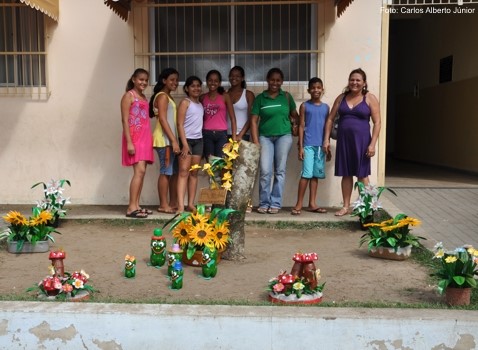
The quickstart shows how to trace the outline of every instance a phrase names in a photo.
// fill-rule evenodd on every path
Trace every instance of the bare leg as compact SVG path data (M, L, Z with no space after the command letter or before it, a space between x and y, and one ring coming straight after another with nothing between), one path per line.
M195 201L198 179L198 171L196 170L190 172L188 182L188 203L187 210L192 211L196 210L195 209ZM191 156L192 160L191 161L191 166L195 165L200 163L201 159L201 156L193 156L195 155Z
M174 210L177 210L178 206L177 194L177 190L178 174L174 174L170 177L169 182L169 207Z
M169 185L170 175L160 174L158 181L159 206L158 211L163 211L167 212L171 211L171 209L168 204L168 197Z
M341 185L343 200L343 206L340 210L335 213L336 216L342 216L348 214L349 214L349 210L351 198L351 196L353 188L353 176L346 176L342 177Z
M177 184L177 202L178 206L177 211L182 213L184 210L184 201L186 190L188 186L188 182L190 175L189 168L190 170L192 156L188 155L184 156L179 156L179 168Z
M294 208L295 211L299 211L302 209L303 201L303 200L307 186L309 183L309 179L301 177L300 181L299 182L298 191L297 200L296 204Z
M130 183L129 196L129 202L127 212L128 214L136 210L139 210L140 208L139 202L142 188L145 174L146 170L146 161L141 161L133 165L133 169L134 173Z
M314 177L310 180L309 189L309 209L312 210L316 210L317 208L317 197L318 179Z

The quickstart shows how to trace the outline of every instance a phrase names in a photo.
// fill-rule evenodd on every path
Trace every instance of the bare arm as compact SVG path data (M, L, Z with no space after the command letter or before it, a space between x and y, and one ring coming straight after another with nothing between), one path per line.
M302 103L299 109L299 127L298 142L299 160L303 160L304 158L304 153L303 142L305 126L305 103Z
M121 115L123 131L126 140L127 146L127 150L129 155L135 155L135 148L132 142L130 133L129 122L128 123L129 116L129 112L131 105L133 101L133 98L129 92L126 92L123 96L121 100Z
M189 145L188 145L185 133L184 126L185 118L187 109L188 109L190 102L185 99L180 102L178 110L177 119L177 127L179 139L180 139L182 144L182 148L180 151L180 155L184 157L190 154Z
M251 124L251 111L253 103L255 99L254 95L250 90L246 90L246 98L248 105L248 120L247 120L238 136L238 139L242 139L247 132L250 128Z
M259 141L258 125L259 121L259 116L257 115L251 115L250 122L251 120L250 126L251 124L251 136L252 142L258 145L260 144Z
M375 149L376 143L378 139L381 127L381 123L380 110L379 103L376 97L372 93L367 93L366 97L366 101L367 101L371 110L371 115L373 126L371 140L369 147L368 145L367 154L368 157L373 157L375 154Z
M226 93L224 93L224 99L229 117L231 122L231 128L232 140L236 140L237 125L236 120L235 114L232 102L229 95Z
M335 100L332 108L330 111L325 124L324 136L323 143L322 147L323 147L324 152L329 153L330 151L330 136L333 125L334 118L337 113L339 106L343 98L343 94L340 94Z

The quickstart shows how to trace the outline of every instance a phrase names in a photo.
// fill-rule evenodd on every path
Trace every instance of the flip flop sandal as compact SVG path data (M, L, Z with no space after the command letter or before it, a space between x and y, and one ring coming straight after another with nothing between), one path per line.
M139 219L143 219L148 218L148 214L144 213L141 209L139 209L127 214L129 213L126 213L126 217Z
M279 212L279 208L270 208L266 211L270 214L277 214Z
M301 210L293 209L292 210L290 214L296 216L301 214Z
M338 211L335 213L335 217L336 216L340 217L348 214L349 213L349 209L344 207L342 208Z
M145 214L149 215L153 214L153 211L149 209L144 208L140 208L141 212L145 213Z
M312 209L314 210L309 210L309 212L318 213L327 213L327 210L323 208L317 207L319 208Z
M261 207L257 208L257 212L261 214L266 214L268 212L268 208L264 208Z

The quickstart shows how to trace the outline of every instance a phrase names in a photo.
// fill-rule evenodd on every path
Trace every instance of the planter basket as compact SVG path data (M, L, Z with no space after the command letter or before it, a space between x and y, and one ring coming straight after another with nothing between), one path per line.
M373 248L369 250L368 255L372 257L393 260L399 260L399 261L408 259L411 254L411 245L404 247L398 247L396 253L393 248L385 247L379 247Z
M19 251L17 251L17 241L15 241L7 242L7 250L8 252L17 254L20 253L41 253L48 252L49 250L49 243L46 239L45 241L39 241L34 244L33 244L29 242L24 242L22 249Z

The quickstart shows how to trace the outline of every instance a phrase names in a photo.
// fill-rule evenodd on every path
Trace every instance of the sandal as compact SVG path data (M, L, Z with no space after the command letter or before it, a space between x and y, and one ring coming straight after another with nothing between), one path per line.
M317 207L317 208L307 210L310 212L317 213L327 213L327 210L324 208Z
M279 212L279 208L270 208L266 211L270 214L277 214Z
M261 214L266 214L268 212L268 208L260 207L258 209L257 207L257 212Z
M345 207L342 208L334 214L336 215L334 216L339 216L339 217L349 214L349 209Z
M153 213L153 211L149 209L144 208L140 208L139 210L144 213L148 215L152 215Z
M148 218L148 214L147 214L140 209L136 210L135 210L128 214L129 213L126 213L126 217L132 218L143 219Z
M290 214L296 216L301 214L301 210L297 209L294 208L294 210L293 208Z

